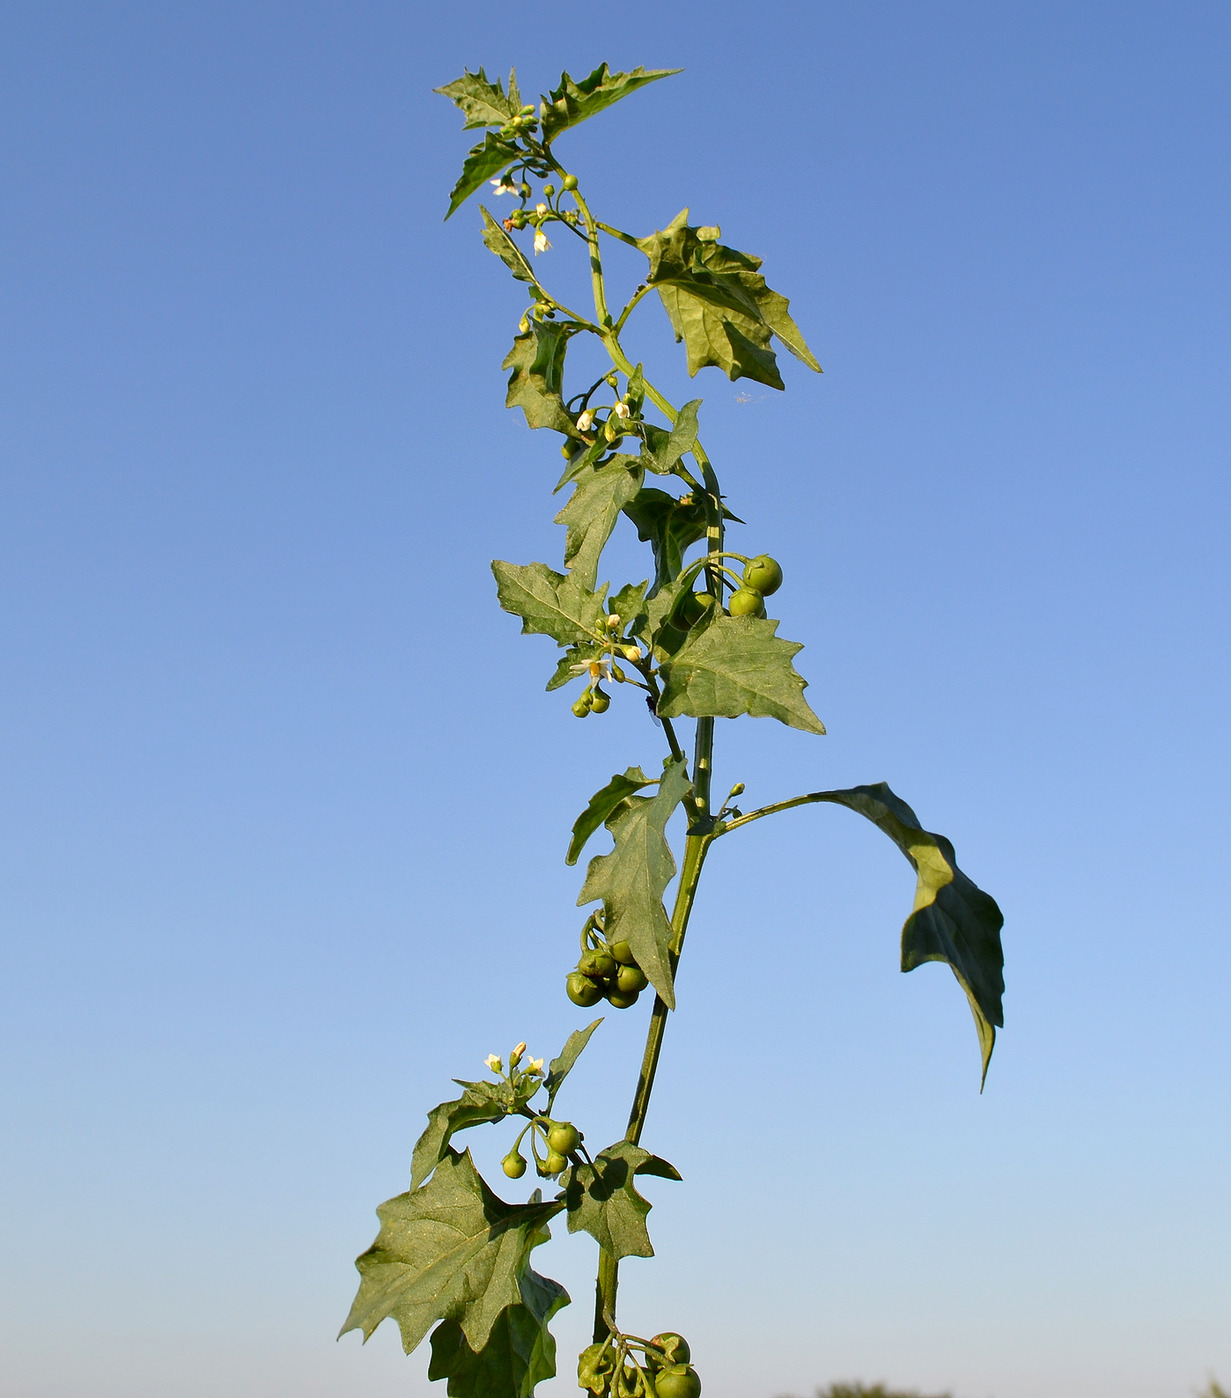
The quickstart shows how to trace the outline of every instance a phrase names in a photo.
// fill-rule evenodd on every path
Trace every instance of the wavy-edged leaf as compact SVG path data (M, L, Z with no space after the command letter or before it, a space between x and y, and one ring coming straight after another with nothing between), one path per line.
M655 487L646 487L639 490L624 507L624 512L635 525L640 539L651 544L656 568L656 590L674 580L682 569L684 553L693 544L705 537L707 524L704 503L687 496L679 498Z
M431 1356L427 1377L431 1380L449 1379L446 1391L450 1398L531 1398L537 1384L556 1376L556 1344L547 1326L552 1316L568 1302L567 1294L553 1282L554 1291L544 1293L545 1311L542 1304L509 1306L497 1317L485 1346L477 1353L471 1349L460 1326L454 1321L445 1321L430 1334Z
M913 810L884 783L819 793L812 799L844 805L869 819L898 846L918 874L914 907L902 930L901 969L906 972L929 960L948 964L967 996L979 1036L984 1080L995 1043L995 1028L1003 1025L1003 955L1000 934L1004 918L995 900L972 882L957 866L953 846L946 837L923 830Z
M675 422L669 431L650 424L645 425L645 447L640 458L647 468L659 474L668 474L675 470L683 455L691 451L697 442L698 430L697 414L703 400L697 399L684 404L679 410Z
M599 467L586 469L576 479L573 495L555 517L555 523L567 526L564 560L566 567L590 589L595 587L601 554L623 509L638 493L645 475L638 459L620 456Z
M434 90L454 102L466 117L463 130L493 125L503 126L519 113L521 104L517 89L515 70L511 70L509 81L509 95L505 93L499 77L494 84L487 79L484 69L480 67L476 74L465 71L464 76Z
M533 270L519 247L485 206L480 205L484 226L482 237L485 245L507 265L515 279L532 284L536 282Z
M500 1120L515 1108L502 1098L497 1083L469 1083L461 1098L439 1104L428 1113L429 1124L416 1143L412 1159L411 1191L417 1189L428 1177L446 1153L453 1135L463 1129Z
M593 1165L577 1165L570 1170L564 1194L568 1212L569 1232L586 1231L594 1237L602 1249L617 1260L627 1256L650 1257L654 1255L645 1220L652 1206L635 1188L635 1177L644 1173L677 1180L681 1177L672 1165L631 1142L621 1141L603 1150L595 1157Z
M605 915L604 930L609 943L627 939L637 963L669 1008L676 1007L670 958L672 929L661 899L677 868L665 835L666 824L691 787L686 762L667 762L657 793L652 797L630 796L604 823L616 842L613 852L591 859L578 901L579 906L602 899Z
M759 270L762 260L717 243L718 229L689 227L686 208L664 229L638 242L651 262L647 281L657 288L678 340L685 343L689 373L694 375L704 366L718 367L733 380L746 376L777 389L784 387L770 343L774 335L797 357L818 373L821 369L789 314L789 301L768 287Z
M383 1319L392 1318L399 1326L405 1351L411 1353L437 1321L456 1320L473 1352L483 1351L499 1314L511 1305L527 1304L541 1286L556 1287L529 1269L530 1250L549 1236L545 1224L563 1207L559 1201L543 1202L536 1198L524 1205L508 1205L496 1196L477 1173L469 1154L449 1150L426 1185L386 1201L376 1210L382 1226L372 1247L355 1261L361 1277L358 1293L340 1335L359 1328L367 1340Z
M586 588L575 574L560 574L541 563L518 565L502 561L493 561L492 568L497 584L499 602L503 609L523 619L522 634L547 634L561 645L586 644L593 641L602 616L606 583L597 592Z
M791 660L804 647L776 636L777 621L759 618L717 616L706 626L694 628L685 644L660 666L663 692L657 708L662 717L736 717L742 715L771 717L808 733L825 734L824 726L802 696L807 683L795 670Z
M614 775L608 783L591 797L586 809L575 821L565 863L573 866L592 834L619 809L628 798L658 780L646 777L641 767L630 767L621 775Z
M591 1036L603 1021L601 1016L584 1029L572 1032L567 1040L559 1055L550 1061L544 1085L548 1094L548 1102L547 1111L550 1112L552 1104L559 1089L588 1043Z
M516 144L488 132L482 143L469 151L464 161L461 175L451 194L446 220L477 190L487 181L505 170L516 161L521 153Z
M530 428L548 428L570 435L576 435L573 421L564 408L561 394L568 334L565 328L549 321L531 319L527 330L515 337L513 346L501 366L511 371L506 394L506 407L521 407Z
M542 141L549 142L563 130L576 125L612 105L639 88L659 79L676 74L683 70L649 70L639 67L629 72L611 72L604 62L587 77L576 82L566 73L562 74L559 86L542 99L540 109Z

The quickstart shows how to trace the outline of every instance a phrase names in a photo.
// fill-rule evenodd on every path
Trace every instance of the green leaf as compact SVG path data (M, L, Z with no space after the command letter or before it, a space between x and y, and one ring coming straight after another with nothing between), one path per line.
M563 73L559 86L543 99L540 107L541 123L541 140L548 143L563 130L576 125L612 105L635 90L661 78L675 74L683 70L649 70L639 67L629 72L611 73L605 62L587 77L575 83L567 73Z
M670 952L673 932L661 899L677 868L664 833L669 819L691 787L685 761L666 763L657 794L652 797L631 796L604 823L616 842L612 853L591 859L578 901L579 906L602 899L605 916L605 935L610 943L627 939L637 962L668 1007L675 1008Z
M590 644L570 646L560 658L552 675L549 679L545 688L549 693L581 678L580 672L574 672L574 666L594 659L605 650L605 646L596 640Z
M508 266L515 279L532 284L537 284L537 280L527 259L499 222L494 218L486 207L480 205L484 225L483 240L486 246Z
M497 582L499 603L503 609L523 619L522 634L547 634L561 645L578 644L585 645L594 640L602 615L606 584L596 592L585 587L575 574L560 574L541 563L518 565L495 560L491 566Z
M620 808L628 797L654 783L656 779L647 778L640 767L629 767L623 775L614 775L610 782L592 796L585 811L578 817L572 828L572 836L566 857L566 865L574 865L591 835Z
M437 1321L456 1320L475 1354L484 1350L497 1318L506 1307L522 1304L535 1308L539 1288L556 1286L529 1269L529 1251L548 1236L545 1224L563 1206L557 1201L509 1205L493 1194L474 1167L469 1154L449 1150L427 1185L384 1202L377 1210L382 1225L373 1246L356 1260L362 1283L340 1334L359 1328L366 1340L384 1319L393 1318L400 1328L404 1350L410 1354Z
M601 1017L582 1030L574 1031L569 1037L559 1055L549 1063L547 1076L544 1083L548 1096L548 1113L560 1087L586 1046L593 1033L603 1021Z
M590 589L595 587L601 554L624 507L637 495L644 473L636 458L617 457L603 466L587 469L578 476L572 496L555 517L555 522L567 526L564 560L566 567Z
M652 1174L678 1180L680 1176L673 1166L628 1141L622 1141L599 1152L592 1165L573 1166L569 1174L565 1192L569 1232L587 1231L597 1240L601 1248L618 1260L626 1256L650 1257L654 1255L645 1220L652 1206L635 1188L635 1175Z
M430 1336L432 1352L428 1373L429 1380L449 1379L446 1391L450 1398L531 1398L536 1385L556 1375L556 1347L547 1322L567 1301L567 1295L552 1282L555 1291L545 1312L527 1305L510 1306L500 1313L482 1350L476 1354L467 1343L464 1333L456 1321L444 1321Z
M689 373L695 375L703 366L719 367L733 380L746 376L777 389L784 387L770 343L774 336L809 367L820 373L820 368L789 313L789 301L769 288L759 271L761 260L717 243L718 229L689 227L686 208L669 226L638 243L651 262L647 281L657 288L678 340L685 342Z
M663 717L736 717L744 714L771 717L806 732L824 734L825 728L802 696L807 682L793 669L792 658L804 647L776 636L777 621L758 618L717 616L707 625L694 628L685 644L660 667L663 691L657 712Z
M449 207L445 216L446 220L477 190L488 180L499 174L515 162L521 154L518 145L488 132L481 144L471 149L464 162L462 173L451 194Z
M506 396L506 407L521 407L530 428L548 428L570 435L575 435L574 423L564 408L561 392L568 334L567 329L552 322L531 318L527 331L516 336L512 348L501 366L511 370Z
M625 634L631 636L640 635L646 616L646 593L649 587L648 579L638 584L625 584L608 602L609 613L620 617Z
M668 474L675 470L683 455L691 451L696 444L698 433L697 414L703 400L692 400L681 407L670 432L650 424L645 425L645 447L640 458L647 468L659 474Z
M995 1042L995 1027L1003 1025L1003 956L1000 933L1004 918L994 899L976 886L957 866L953 846L946 837L923 830L914 811L884 783L819 793L814 799L840 804L865 816L894 841L917 873L915 906L902 931L901 969L906 972L929 960L947 963L967 995L979 1036L984 1080Z
M656 569L656 590L673 580L681 571L685 550L706 535L706 515L703 503L688 496L678 498L653 486L639 489L623 509L637 529L639 539L652 545Z
M468 1127L499 1121L514 1108L501 1098L497 1084L477 1083L469 1085L460 1099L439 1104L428 1113L429 1123L416 1144L412 1159L411 1190L415 1189L424 1182L447 1152L453 1134Z
M521 104L517 92L515 70L511 71L509 82L510 91L507 97L498 78L494 84L489 81L482 66L476 75L466 70L463 77L433 90L447 97L457 105L466 117L463 130L493 125L502 127L518 113Z

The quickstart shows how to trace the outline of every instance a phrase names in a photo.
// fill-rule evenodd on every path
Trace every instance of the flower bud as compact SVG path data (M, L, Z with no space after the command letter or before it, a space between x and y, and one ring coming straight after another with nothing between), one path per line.
M593 409L588 408L579 415L576 425L579 431L585 432L590 430L593 423L595 414Z
M518 1059L525 1053L527 1046L526 1042L522 1040L513 1050L513 1058Z
M500 1057L491 1053L484 1061L487 1068L494 1073L501 1073L503 1066L502 1061Z
M627 402L621 401L615 405L614 411L621 420L627 420L631 415L631 410Z
M613 613L607 617L606 622L607 629L614 632L618 630L621 624L621 619L619 615Z

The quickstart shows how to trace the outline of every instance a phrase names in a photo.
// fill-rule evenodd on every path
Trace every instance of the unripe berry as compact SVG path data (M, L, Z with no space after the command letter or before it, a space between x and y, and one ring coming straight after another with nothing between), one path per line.
M544 1175L556 1175L562 1172L567 1166L568 1162L565 1156L550 1149L539 1171Z
M514 1179L520 1178L525 1173L527 1166L526 1160L515 1151L504 1158L502 1165L503 1170L507 1177Z
M761 593L744 585L733 593L728 601L728 609L732 617L743 616L764 616L765 612L764 598Z
M562 186L564 190L569 191L575 190L578 184L577 177L572 174L565 174L562 180Z
M555 1123L549 1128L547 1138L550 1149L564 1157L576 1150L580 1142L580 1134L572 1123Z
M573 971L566 979L566 992L570 1000L579 1006L589 1008L603 998L601 989L594 980L578 971Z

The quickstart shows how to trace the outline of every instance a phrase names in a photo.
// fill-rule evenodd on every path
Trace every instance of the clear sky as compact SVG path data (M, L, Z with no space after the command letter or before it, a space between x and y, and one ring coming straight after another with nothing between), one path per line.
M632 341L677 397L703 396L706 434L751 551L772 550L788 570L779 610L830 736L814 739L763 720L720 725L717 784L745 780L758 803L818 787L888 780L1005 909L1006 1023L982 1098L971 1017L945 968L896 971L911 870L874 828L833 807L797 811L718 848L694 923L646 1142L686 1176L650 1184L658 1260L625 1265L627 1323L688 1334L711 1398L772 1398L850 1376L975 1398L1184 1398L1212 1372L1231 1382L1227 712L1231 10L1218 3L685 4L107 3L13 0L0 12L0 383L3 896L0 1389L5 1398L389 1398L440 1393L391 1333L334 1343L381 1200L402 1190L424 1111L519 1037L549 1056L584 1017L561 994L576 949L578 872L562 865L568 824L611 771L656 760L661 739L633 704L582 725L541 688L553 649L496 609L488 560L557 559L556 446L503 409L501 364L524 300L478 240L476 207L441 222L466 143L456 112L430 89L481 63L538 90L599 64L685 67L559 143L616 223L649 233L684 207L765 263L827 371L820 379L787 358L785 395L705 372L692 384L651 303ZM646 1009L607 1022L574 1079L589 1139L620 1134ZM536 1257L576 1298L559 1320L565 1395L588 1321L593 1244L563 1236ZM493 1130L475 1142L485 1165L504 1144Z

